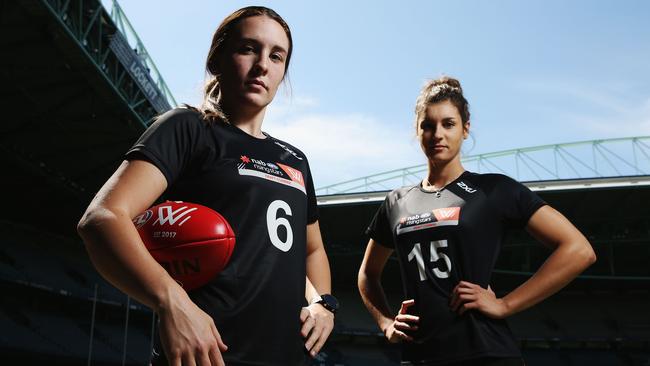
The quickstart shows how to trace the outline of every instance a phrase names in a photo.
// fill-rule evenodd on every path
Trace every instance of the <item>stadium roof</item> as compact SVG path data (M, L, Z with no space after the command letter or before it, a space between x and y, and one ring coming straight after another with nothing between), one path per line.
M650 186L650 174L643 176L634 176L616 177L575 179L548 181L524 182L524 184L534 191L561 191L585 189L616 188L642 186ZM346 204L370 203L383 201L386 195L390 191L384 190L383 191L322 195L317 197L318 206L324 206Z
M546 189L569 189L586 184L612 185L648 184L646 177L650 176L650 136L633 137L595 140L527 147L477 155L464 156L461 161L466 169L478 173L501 173L523 182L531 182L531 188L539 190ZM421 164L362 177L319 188L315 191L320 196L356 193L366 193L386 191L397 187L415 184L421 181L428 168L426 164ZM358 197L375 197L372 193Z
M97 190L122 161L123 154L144 131L151 118L167 109L175 102L144 48L118 7L113 7L112 18L98 0L76 2L47 0L3 2L3 21L0 42L4 47L0 77L0 102L4 115L0 131L0 160L5 172L0 188L3 193L4 209L0 219L43 225L55 232L74 233L75 223Z

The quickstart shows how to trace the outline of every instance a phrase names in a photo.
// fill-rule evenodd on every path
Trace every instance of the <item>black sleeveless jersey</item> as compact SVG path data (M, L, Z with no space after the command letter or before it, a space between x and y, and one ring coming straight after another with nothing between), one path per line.
M127 159L145 159L158 167L169 184L164 199L198 203L211 208L223 215L231 225L236 235L236 244L230 261L224 270L207 285L190 292L190 296L197 305L212 316L225 343L230 347L223 355L228 365L297 365L304 361L304 342L300 334L301 323L298 315L305 302L306 248L306 226L317 220L316 200L308 162L303 153L291 145L267 135L265 139L254 138L235 126L222 122L207 123L193 110L179 108L164 114L146 131L127 154Z
M459 281L465 280L487 288L507 228L523 228L535 211L545 204L538 196L521 184L504 175L465 173L446 186L439 196L418 186L397 189L388 195L368 228L368 235L381 245L394 249L399 260L406 299L415 299L415 305L409 309L411 313L420 317L419 330L411 334L415 341L403 343L403 364L436 365L482 357L522 357L513 336L504 320L491 319L476 311L469 311L460 316L451 310L449 304L452 291Z

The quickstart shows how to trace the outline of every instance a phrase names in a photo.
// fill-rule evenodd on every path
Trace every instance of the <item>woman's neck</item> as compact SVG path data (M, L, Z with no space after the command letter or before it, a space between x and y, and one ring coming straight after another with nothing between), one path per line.
M459 160L455 159L444 164L437 164L429 160L428 164L429 170L426 182L438 189L441 189L448 184L460 176L465 170Z
M240 107L236 108L229 108L224 105L223 110L228 119L228 122L250 135L257 138L266 138L261 129L265 114L266 107L259 109L249 109Z

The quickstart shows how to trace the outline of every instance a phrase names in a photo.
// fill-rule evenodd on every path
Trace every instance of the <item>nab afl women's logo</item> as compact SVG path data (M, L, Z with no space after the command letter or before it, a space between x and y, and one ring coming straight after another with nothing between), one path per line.
M132 220L137 229L141 227L149 221L153 215L153 214L152 210L148 210L143 213L137 216Z

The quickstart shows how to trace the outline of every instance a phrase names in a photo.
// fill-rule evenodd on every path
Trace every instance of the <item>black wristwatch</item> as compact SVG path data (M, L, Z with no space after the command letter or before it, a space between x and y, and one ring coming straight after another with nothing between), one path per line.
M324 308L328 310L334 314L338 311L339 307L339 303L338 301L333 295L329 294L322 294L321 296L320 294L320 299L316 299L313 303L317 303L322 305Z

